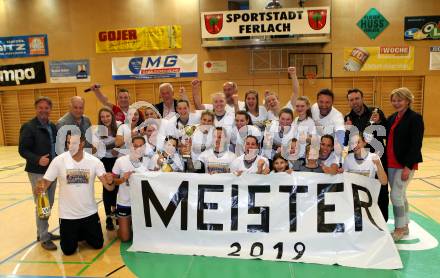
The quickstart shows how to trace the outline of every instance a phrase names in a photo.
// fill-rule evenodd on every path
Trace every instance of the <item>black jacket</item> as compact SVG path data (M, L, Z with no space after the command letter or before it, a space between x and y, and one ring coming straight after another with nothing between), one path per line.
M382 110L376 107L369 107L364 104L364 113L360 115L356 114L352 109L344 118L345 123L349 117L354 127L356 127L358 132L363 134L366 128L371 125L370 119L375 108L377 108L380 119L380 123L375 123L372 125L385 126L387 120ZM385 170L387 169L387 162L385 146L385 141L386 137L384 132L383 136L379 136L377 131L373 131L373 135L376 140L382 144L383 148L382 150L376 149L372 146L367 143L366 148L369 148L371 152L375 152L377 154L381 157L382 164ZM350 130L346 130L344 145L348 147L350 135Z
M164 104L165 103L161 102L155 105L155 106L158 111L159 112L161 117L163 117L164 108ZM176 99L173 100L174 104L174 109L176 112L177 101Z
M398 162L404 166L408 167L409 169L413 169L414 164L422 162L422 155L421 151L424 132L424 126L423 119L421 115L408 108L397 125L394 130L393 147L394 154ZM389 134L391 127L395 120L397 115L397 111L387 119L387 138L389 138Z
M48 154L51 162L55 158L51 156L51 147L50 136L48 130L42 125L36 117L22 125L20 130L19 147L19 152L22 157L26 159L26 164L25 171L32 173L44 174L49 166L44 167L39 165L38 162L41 156ZM49 121L50 128L52 129L53 139L53 145L56 141L57 130L55 124Z

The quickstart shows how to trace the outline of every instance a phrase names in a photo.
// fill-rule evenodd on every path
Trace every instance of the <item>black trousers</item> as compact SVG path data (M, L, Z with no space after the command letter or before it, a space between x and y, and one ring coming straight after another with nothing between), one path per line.
M388 212L389 198L389 194L388 185L385 185L387 186L382 185L379 193L378 200L378 205L385 220L386 223L388 220Z
M60 244L62 250L65 255L71 255L75 253L77 249L79 241L84 240L94 249L101 249L103 246L103 235L100 220L97 212L92 215L85 218L79 219L60 219L60 235L61 239Z
M106 215L108 216L112 213L111 208L111 206L116 207L117 194L118 190L118 186L117 185L113 191L108 191L104 186L103 189L102 196ZM111 173L114 165L117 158L107 158L105 157L100 159L103 162L106 172Z

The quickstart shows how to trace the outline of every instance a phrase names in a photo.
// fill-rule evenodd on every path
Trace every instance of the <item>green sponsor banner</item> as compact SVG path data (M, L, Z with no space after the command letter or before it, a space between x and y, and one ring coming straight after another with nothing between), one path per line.
M371 8L357 23L357 25L370 39L374 40L389 24L389 23L385 17L377 10L375 8Z

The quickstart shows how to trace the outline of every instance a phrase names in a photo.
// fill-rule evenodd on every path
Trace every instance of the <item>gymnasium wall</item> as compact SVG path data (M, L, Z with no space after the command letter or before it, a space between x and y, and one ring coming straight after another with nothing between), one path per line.
M41 57L0 60L1 64L22 63L45 60L47 73L49 60L90 59L92 83L102 83L104 92L114 100L116 86L127 86L131 88L151 88L139 95L155 101L159 100L157 87L159 83L166 80L143 81L113 81L111 75L111 57L142 55L158 55L175 53L188 54L198 53L199 77L202 81L203 100L208 103L210 94L221 89L222 83L227 80L235 80L239 85L240 95L244 95L246 89L255 87L262 93L266 89L277 91L282 102L286 101L290 94L290 82L285 72L265 73L251 73L249 69L250 61L250 48L232 48L206 49L201 47L200 32L200 11L227 10L227 0L127 0L123 1L111 0L65 0L61 1L51 0L2 0L0 4L0 36L27 35L44 33L48 35L49 45L49 56ZM338 0L317 1L309 0L305 6L331 5L332 13L332 37L330 43L323 45L282 46L300 52L333 52L333 80L323 79L311 84L305 80L301 80L303 94L313 97L317 90L322 87L332 87L337 88L339 84L361 84L371 89L372 98L380 99L386 101L390 87L382 86L378 89L378 82L390 81L391 86L409 83L415 83L424 94L419 105L423 112L426 128L426 135L440 135L440 109L436 109L436 97L440 80L440 71L429 71L429 46L440 45L440 41L427 41L407 42L403 41L403 28L404 16L429 15L440 15L440 1L436 0L415 1L411 0ZM182 26L183 49L99 54L95 53L95 37L97 31L130 27L178 24ZM344 47L365 46L400 46L409 45L415 46L415 70L402 72L369 72L347 73L342 70ZM0 88L3 95L13 91L20 107L23 89L30 102L37 92L56 92L58 96L63 89L86 98L86 113L95 123L99 106L93 94L82 92L90 83L70 83L64 85L47 83L45 84L4 87ZM373 6L383 14L390 24L375 40L371 40L356 26L356 22ZM220 74L203 74L203 62L207 60L226 60L228 72ZM336 90L337 96L337 104L346 105L344 92ZM189 79L167 80L189 88ZM297 7L297 0L292 1L280 1L284 7ZM15 122L16 128L33 113L28 110L29 116L22 116ZM0 135L0 145L5 144L4 131L5 126L1 126ZM58 115L66 109L65 103L59 109ZM7 128L12 128L12 124L2 121Z

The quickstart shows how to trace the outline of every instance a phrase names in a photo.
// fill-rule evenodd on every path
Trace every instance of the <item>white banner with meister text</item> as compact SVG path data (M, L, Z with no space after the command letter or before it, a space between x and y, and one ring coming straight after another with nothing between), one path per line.
M244 259L255 259L340 265L363 268L394 269L402 268L402 262L378 207L377 202L380 186L378 181L358 175L347 173L334 176L312 173L279 173L267 175L243 175L238 177L232 174L204 174L151 172L144 174L134 174L130 180L132 204L133 243L129 251L139 251L172 254L210 256Z

